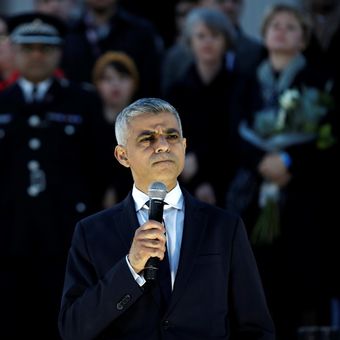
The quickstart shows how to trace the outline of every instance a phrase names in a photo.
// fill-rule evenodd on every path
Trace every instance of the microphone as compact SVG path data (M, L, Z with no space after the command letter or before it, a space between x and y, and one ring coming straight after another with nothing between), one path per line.
M167 191L165 184L161 182L153 182L149 187L148 191L149 201L149 218L156 221L161 222L163 221L163 213L164 199L166 195ZM146 281L154 281L157 276L158 266L160 261L158 257L150 257L146 263L144 270L144 277Z

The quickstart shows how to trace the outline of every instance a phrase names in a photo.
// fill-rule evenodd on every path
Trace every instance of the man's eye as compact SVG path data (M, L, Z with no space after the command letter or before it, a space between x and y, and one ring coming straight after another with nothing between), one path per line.
M177 134L172 134L174 135L168 135L167 138L169 140L177 140L179 138Z
M146 136L148 137L144 137L139 141L144 142L150 142L154 140L154 137L152 136Z

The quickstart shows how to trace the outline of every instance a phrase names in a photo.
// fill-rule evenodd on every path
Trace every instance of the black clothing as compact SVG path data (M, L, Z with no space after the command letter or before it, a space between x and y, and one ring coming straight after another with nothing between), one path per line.
M65 81L54 80L42 103L29 104L25 103L21 90L17 83L0 93L0 110L2 137L0 141L0 185L2 189L0 195L0 219L6 225L9 238L0 250L3 255L61 255L67 249L69 238L76 220L100 208L99 198L103 194L105 178L102 173L105 160L104 149L109 149L104 144L102 132L101 105L96 96L90 91L82 89ZM35 229L27 230L26 225L31 218ZM43 239L33 247L31 242L37 242L37 235ZM46 223L55 226L54 228L46 228ZM38 189L39 185L46 188Z
M84 18L80 19L73 24L68 35L66 36L63 54L62 67L65 72L66 76L70 79L78 81L91 81L93 67L96 60L100 55L108 51L118 51L127 53L135 62L140 75L140 83L138 96L157 96L159 93L160 64L163 47L162 41L151 24L145 20L134 16L122 10L118 10L110 21L109 31L107 36L96 41L95 37L91 43L88 36L93 36L94 32L94 28L89 27Z
M1 275L6 278L1 280L0 290L4 296L4 310L8 309L6 326L10 327L11 337L7 333L5 339L17 339L16 334L24 326L26 336L36 339L57 339L57 311L60 300L67 253L76 221L83 217L100 209L107 176L107 160L110 156L105 154L109 149L105 144L103 137L100 101L92 91L70 83L65 80L54 79L42 102L26 103L20 86L16 83L0 93L0 218L1 228L0 249ZM30 310L35 304L35 313Z
M315 139L301 143L297 143L280 150L287 152L291 159L289 170L291 178L287 185L280 189L279 203L280 213L280 236L270 244L261 245L257 243L253 245L269 304L278 332L278 339L295 339L298 326L308 325L305 316L310 312L315 313L315 318L320 325L328 322L327 315L330 282L327 282L327 265L328 260L326 251L332 226L328 223L328 210L329 196L334 197L335 193L329 194L330 190L334 190L332 182L332 160L334 156L334 146L324 150L318 148ZM267 152L261 149L248 141L244 140L240 151L240 163L243 168L250 170L253 174L254 184L245 183L249 189L252 184L256 188L250 204L242 214L251 235L260 212L259 203L259 194L260 186L264 180L258 172L258 165ZM305 87L312 87L324 91L328 77L312 68L307 64L295 74L287 88L301 90ZM253 120L257 113L253 112L248 118L248 125L253 127ZM330 117L330 112L324 118L325 123Z
M224 207L224 198L229 182L235 172L235 144L238 137L237 128L240 118L247 112L252 112L257 106L257 97L253 79L232 71L227 70L223 67L209 84L204 84L197 71L195 64L192 64L181 80L174 84L166 96L169 100L182 114L182 121L184 136L188 138L188 152L192 151L197 155L199 163L199 172L189 186L183 183L191 192L201 183L208 182L212 184L217 194L217 204Z

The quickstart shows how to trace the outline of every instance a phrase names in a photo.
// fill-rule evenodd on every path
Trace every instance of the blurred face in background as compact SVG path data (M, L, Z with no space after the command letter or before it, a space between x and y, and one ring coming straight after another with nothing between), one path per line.
M113 6L114 8L117 1L118 0L87 0L85 1L88 6L89 7L96 12L101 13L101 12L105 12L108 10L112 10Z
M64 20L66 20L69 16L72 9L75 4L75 0L36 0L36 9L37 11L45 14L54 15Z
M1 17L0 19L0 35L1 39L2 39L7 37L7 26L5 22Z
M41 44L36 43L36 44L14 44L15 62L16 66L22 76L28 80L35 83L45 80L51 77L58 66L60 60L61 54L61 50L59 46L53 45Z
M9 39L7 33L7 26L4 20L0 18L0 70L5 72L7 70L12 68L13 60L13 53Z
M130 75L128 73L120 72L112 65L108 65L104 68L103 73L99 79L96 84L97 89L104 103L109 106L114 106L123 107L131 102L136 89L135 79Z
M220 32L211 29L205 24L201 22L197 22L193 28L190 43L191 48L196 60L205 63L211 63L220 62L222 57L223 57L227 48L227 44L224 35Z
M242 8L243 0L219 0L218 3L219 3L219 7L222 12L229 17L233 25L237 25L239 21L239 16L240 18Z
M275 14L269 22L266 28L264 39L265 44L269 52L277 52L293 56L303 50L305 46L305 43L303 34L303 30L300 23L294 14L289 12L283 11Z
M175 7L175 19L177 32L180 33L182 30L184 25L185 19L188 13L198 5L195 2L191 1L182 0L177 3Z

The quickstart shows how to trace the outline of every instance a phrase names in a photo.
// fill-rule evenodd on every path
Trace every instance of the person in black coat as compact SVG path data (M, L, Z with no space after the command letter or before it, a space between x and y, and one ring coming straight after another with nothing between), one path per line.
M95 0L87 0L85 6L85 10L81 18L72 23L65 40L63 55L62 66L67 77L73 80L90 82L94 65L98 57L104 53L110 51L123 52L133 59L136 64L140 77L140 84L137 96L155 96L159 94L160 70L160 64L163 51L163 41L151 23L144 19L129 13L121 9L116 0L112 0L104 2L99 2Z
M247 112L252 112L257 105L257 93L253 77L242 74L235 70L227 69L225 62L225 54L232 49L234 41L234 31L230 21L220 10L209 8L196 8L191 11L186 18L184 29L185 40L194 57L186 72L166 92L165 97L183 112L182 120L184 128L190 140L186 161L186 166L180 178L184 186L198 198L224 207L224 197L230 181L234 174L236 154L235 143L238 137L237 128L240 118ZM216 167L211 166L211 160L220 161Z
M77 224L68 258L59 322L61 335L64 340L124 339L173 340L226 339L274 340L274 329L266 304L255 262L242 220L224 210L196 200L179 185L177 179L184 167L186 140L183 136L180 118L175 108L166 101L155 98L143 98L132 103L117 116L115 130L118 145L115 149L115 156L120 163L131 170L134 182L132 190L123 202L82 220ZM155 188L165 188L164 224L148 219L149 187L159 181ZM147 280L144 269L149 257L158 257L160 261L155 281Z
M324 324L328 322L329 297L327 295L330 287L325 270L325 248L332 226L328 221L329 212L327 206L329 191L336 189L331 181L335 146L334 127L331 122L333 101L330 92L334 81L330 77L309 64L302 53L308 42L310 27L305 15L297 7L279 4L269 8L263 22L262 31L265 43L268 49L268 57L257 67L257 76L263 106L242 121L239 127L240 137L240 169L232 182L228 196L228 209L238 206L236 210L245 220L250 233L268 301L277 329L278 339L296 339L299 327ZM240 192L246 193L242 203Z
M0 253L2 265L1 296L6 313L8 332L4 338L16 338L21 327L25 328L26 336L38 339L58 339L57 322L57 312L60 301L65 262L75 221L100 209L108 171L106 155L109 163L110 151L103 138L101 104L94 91L90 89L53 76L60 59L64 28L63 24L56 18L46 15L34 13L28 13L12 17L9 23L10 37L13 43L16 65L20 73L20 78L0 94L0 218L1 228ZM35 314L30 310L35 305Z

